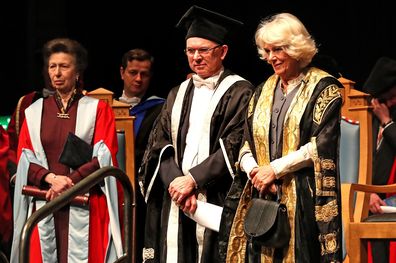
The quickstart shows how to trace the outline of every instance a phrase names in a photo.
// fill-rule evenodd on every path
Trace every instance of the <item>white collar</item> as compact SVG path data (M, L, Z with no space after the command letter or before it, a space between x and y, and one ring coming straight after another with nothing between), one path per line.
M140 97L127 97L125 93L125 91L124 89L121 97L119 97L119 101L129 104L133 107L140 103L141 99Z

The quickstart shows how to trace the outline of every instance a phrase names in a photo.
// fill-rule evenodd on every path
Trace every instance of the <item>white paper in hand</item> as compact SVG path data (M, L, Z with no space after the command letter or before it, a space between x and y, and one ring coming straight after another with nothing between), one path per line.
M396 207L394 206L380 206L383 212L386 213L396 213Z
M220 224L223 207L219 206L209 203L198 200L197 201L197 208L194 214L185 213L186 215L195 221L202 226L210 229L217 232L219 231Z

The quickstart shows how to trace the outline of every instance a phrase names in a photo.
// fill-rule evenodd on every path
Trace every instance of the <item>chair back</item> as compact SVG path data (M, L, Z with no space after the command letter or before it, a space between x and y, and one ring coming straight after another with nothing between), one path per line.
M364 193L357 193L351 196L348 187L351 183L361 183L366 184L371 183L372 155L372 129L371 125L372 121L371 111L368 99L369 95L355 89L353 81L343 78L339 79L345 88L340 90L343 99L341 127L340 146L339 166L341 185L341 198L343 229L343 250L344 262L349 261L348 253L349 249L349 226L350 218L358 218L368 214L368 196ZM352 206L349 201L351 197L354 201Z
M359 167L360 141L360 127L359 122L348 119L344 116L342 116L340 127L341 125L340 145L339 158L340 178L341 184L348 183L358 183ZM343 219L342 231L343 235L342 245L343 259L345 260L347 256L347 249L345 235L345 224Z
M135 157L134 144L134 117L129 115L129 111L130 105L125 103L120 102L114 99L113 98L114 93L102 87L89 92L88 91L87 95L101 100L107 103L112 107L115 117L117 133L118 145L119 149L117 155L117 160L119 164L120 169L126 173L130 179L133 187L134 192L136 191L135 176L135 165L134 161Z
M348 119L344 116L342 117L340 125L341 126L339 166L340 168L340 177L341 183L358 183L359 167L360 141L360 127L359 122Z
M126 161L125 142L125 132L122 130L118 130L117 133L118 148L117 157L118 166L122 171L126 172Z

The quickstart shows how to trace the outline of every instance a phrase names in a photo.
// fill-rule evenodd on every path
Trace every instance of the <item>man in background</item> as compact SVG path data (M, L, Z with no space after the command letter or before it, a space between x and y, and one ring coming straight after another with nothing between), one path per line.
M135 147L135 165L136 169L135 174L137 179L137 169L140 165L147 143L150 131L152 130L153 124L160 112L165 99L155 96L150 96L151 93L149 89L153 74L154 57L148 52L142 49L132 49L125 53L122 58L120 69L120 75L123 82L123 92L121 97L119 97L119 101L126 103L130 105L130 115L135 117L134 125ZM142 262L142 254L144 234L144 228L146 209L146 205L142 195L138 192L136 195L137 200L136 239L137 243L136 252L136 262ZM139 185L136 179L135 185Z

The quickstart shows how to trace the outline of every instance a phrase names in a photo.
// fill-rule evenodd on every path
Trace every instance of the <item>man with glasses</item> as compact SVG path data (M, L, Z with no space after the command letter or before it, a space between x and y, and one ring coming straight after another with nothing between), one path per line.
M170 91L157 123L151 134L139 174L140 185L148 206L147 210L145 244L143 255L144 262L220 262L219 242L226 242L226 226L221 224L219 232L202 227L186 215L194 213L199 206L205 202L224 207L226 197L233 179L234 165L242 139L244 118L248 103L254 88L252 84L224 67L223 63L228 51L229 34L242 26L241 22L194 5L186 12L176 27L187 29L185 53L191 70L195 72L192 76ZM213 217L210 213L206 217Z

